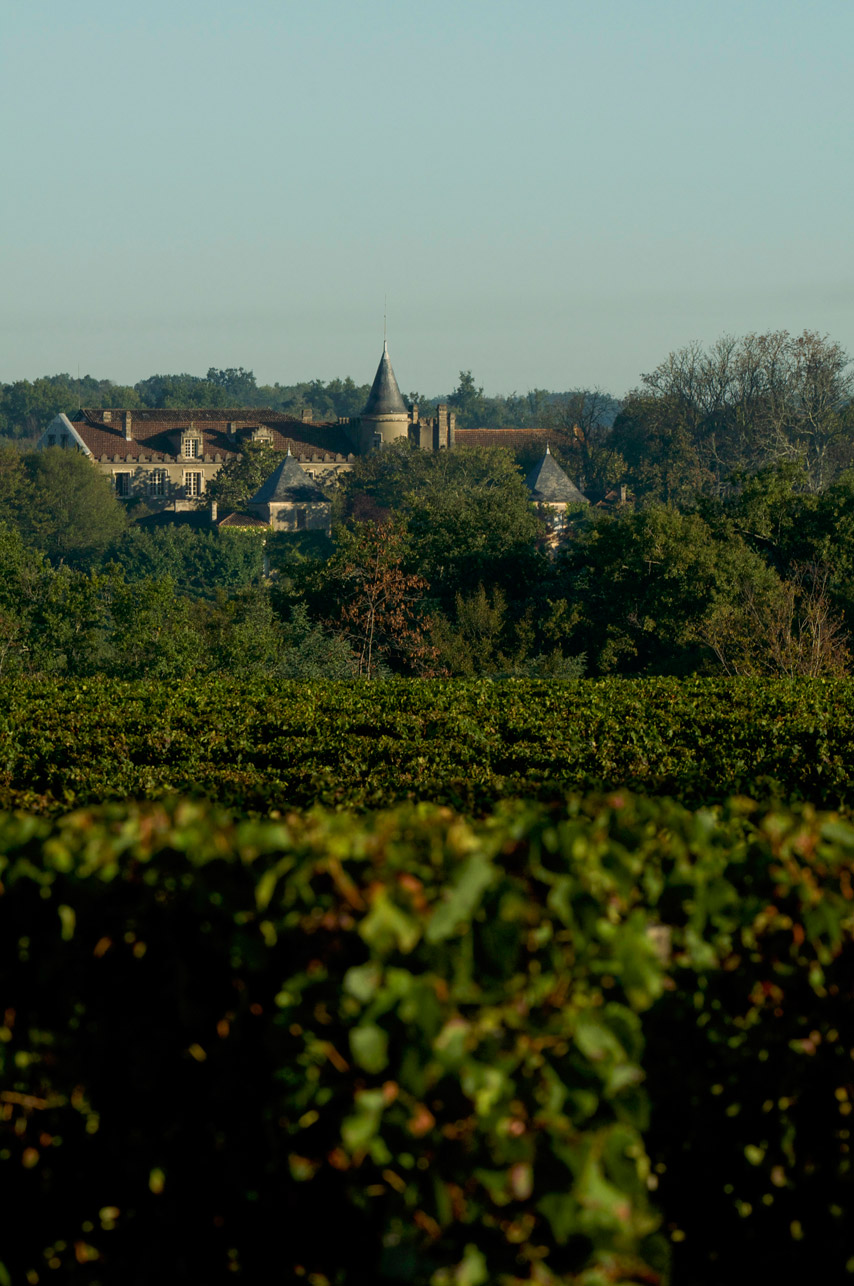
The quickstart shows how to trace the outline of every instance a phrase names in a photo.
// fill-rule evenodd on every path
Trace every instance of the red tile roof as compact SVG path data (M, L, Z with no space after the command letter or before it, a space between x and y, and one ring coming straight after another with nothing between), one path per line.
M195 408L183 410L145 408L130 410L132 441L124 437L124 409L107 410L108 421L104 420L104 411L83 408L71 417L75 429L94 456L162 460L166 456L174 457L180 448L179 435L192 424L201 438L200 457L219 455L224 461L240 453L240 445L251 435L245 431L260 427L270 429L274 448L285 453L289 447L296 459L327 461L346 458L354 448L339 424L307 423L287 415L262 408ZM237 437L230 437L227 430L230 423L236 425Z
M541 428L519 429L508 428L492 429L485 428L471 429L461 429L457 428L455 432L455 441L457 446L470 446L485 447L502 446L514 451L538 443L546 444L548 440L548 430Z

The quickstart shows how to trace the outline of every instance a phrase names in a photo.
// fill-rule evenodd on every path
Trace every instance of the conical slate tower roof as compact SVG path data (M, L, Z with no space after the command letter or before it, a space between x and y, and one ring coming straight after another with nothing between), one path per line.
M267 479L248 503L252 505L275 503L328 503L322 491L305 472L289 451L282 462Z
M542 503L589 504L588 500L572 482L555 460L547 446L545 455L526 477L526 484L530 490L534 500Z
M368 399L362 414L363 416L408 415L407 409L402 397L391 365L386 342L384 342L383 352Z

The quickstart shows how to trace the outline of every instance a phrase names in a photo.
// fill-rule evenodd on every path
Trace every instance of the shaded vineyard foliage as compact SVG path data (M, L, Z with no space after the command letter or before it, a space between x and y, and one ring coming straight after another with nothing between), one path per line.
M435 806L408 805L362 817L321 811L244 821L204 801L100 807L56 819L0 815L0 939L4 1008L0 1039L0 1169L4 1195L3 1280L147 1284L162 1274L167 1245L169 1281L214 1283L236 1275L272 1282L580 1286L809 1280L820 1264L824 1280L843 1281L850 1244L851 987L853 826L808 807L766 810L736 799L713 811L617 795L545 805L509 801L480 823Z
M211 678L202 681L12 680L3 685L0 722L0 806L55 811L112 798L162 798L176 793L208 796L244 812L321 804L362 808L384 807L402 800L431 800L475 813L488 811L501 797L562 798L567 792L629 787L639 792L672 796L697 804L740 793L756 797L801 798L829 808L851 803L850 763L854 726L854 683L847 680L647 680L543 681L390 680L369 684Z

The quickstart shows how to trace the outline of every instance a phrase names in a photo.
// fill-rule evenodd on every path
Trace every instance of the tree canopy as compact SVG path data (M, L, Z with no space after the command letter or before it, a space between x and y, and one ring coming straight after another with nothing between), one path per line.
M94 469L89 461L76 452L52 448L39 452L19 453L6 447L0 450L0 508L28 543L54 561L65 561L79 565L90 565L128 526L127 512L116 498L108 480Z
M643 379L643 386L630 394L614 425L612 444L627 462L629 477L638 492L669 502L682 503L699 493L719 494L731 485L734 476L785 463L802 465L807 486L817 492L854 463L854 384L849 357L838 343L809 330L798 336L778 331L735 338L726 335L706 351L696 343L672 354Z
M207 483L204 498L205 505L213 501L226 509L241 510L281 462L281 453L265 443L247 443L241 450L224 464L216 476Z
M456 595L483 583L499 586L513 598L519 585L536 578L543 559L535 543L542 530L522 475L509 453L500 448L460 448L436 453L419 451L406 442L362 458L343 482L345 513L377 517L393 511L405 518L411 538L411 567L427 579L432 593L446 608L454 603Z

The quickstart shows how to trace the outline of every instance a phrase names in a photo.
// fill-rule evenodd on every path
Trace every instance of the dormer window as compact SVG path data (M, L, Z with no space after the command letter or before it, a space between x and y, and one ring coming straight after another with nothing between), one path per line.
M189 437L184 439L183 448L183 453L186 458L198 458L200 454L200 440L196 437Z

